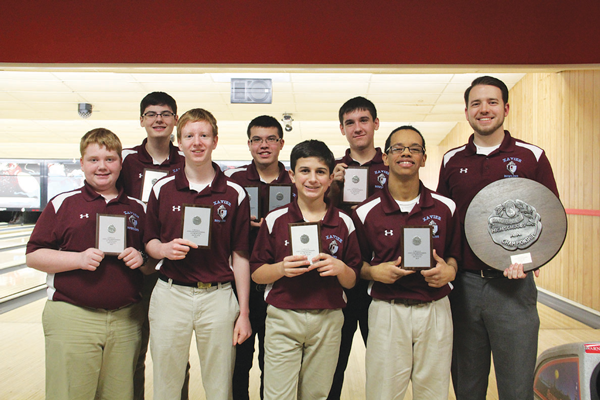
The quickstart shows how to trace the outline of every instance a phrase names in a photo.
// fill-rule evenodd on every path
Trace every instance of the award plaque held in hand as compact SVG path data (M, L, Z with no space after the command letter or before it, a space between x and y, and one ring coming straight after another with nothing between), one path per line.
M312 259L316 257L321 251L320 228L320 222L309 222L307 223L289 223L289 234L290 238L292 255L306 255L312 266Z
M348 167L345 171L344 187L343 194L343 202L350 204L358 204L363 202L368 196L368 167Z
M210 249L211 241L212 213L212 207L205 205L183 205L184 209L182 219L182 238L193 242L198 245L198 248Z
M126 247L126 217L123 215L119 215L97 214L96 219L96 247L107 255L119 255Z
M401 268L408 270L421 270L433 268L435 263L433 256L433 242L432 235L433 227L429 225L425 226L404 226L402 232L402 259Z

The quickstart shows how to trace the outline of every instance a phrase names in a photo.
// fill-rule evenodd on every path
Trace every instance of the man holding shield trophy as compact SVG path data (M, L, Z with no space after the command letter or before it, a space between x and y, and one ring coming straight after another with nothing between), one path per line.
M525 272L523 264L507 262L505 271L493 270L476 256L470 244L463 240L463 262L455 282L456 289L450 295L454 326L454 342L452 376L457 399L485 399L492 353L494 360L499 398L517 400L532 399L534 371L537 354L539 319L536 306L537 292L532 274ZM455 200L463 223L463 239L465 234L464 219L472 199L488 184L506 178L527 178L541 183L558 197L558 193L550 164L543 150L538 147L514 138L503 128L504 120L509 113L508 88L501 80L488 76L476 78L465 92L466 117L474 132L467 144L449 151L444 155L437 191Z

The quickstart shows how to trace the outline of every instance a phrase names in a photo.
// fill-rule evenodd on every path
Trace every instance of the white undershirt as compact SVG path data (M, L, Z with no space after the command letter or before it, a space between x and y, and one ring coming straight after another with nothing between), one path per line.
M475 144L476 148L477 149L476 154L488 156L489 154L500 147L500 145L498 145L490 147L486 147L480 146Z
M401 211L407 213L411 212L415 205L419 203L419 197L418 195L415 199L408 201L402 201L396 200L397 204L398 204Z
M197 184L189 182L189 188L198 192L199 193L206 188L210 184Z

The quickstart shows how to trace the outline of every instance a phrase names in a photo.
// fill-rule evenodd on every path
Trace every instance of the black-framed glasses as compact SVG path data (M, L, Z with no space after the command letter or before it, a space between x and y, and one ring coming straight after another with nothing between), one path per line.
M274 136L270 136L265 139L258 137L253 137L249 140L252 145L256 145L261 144L265 142L270 145L272 145L278 143L281 139Z
M175 114L169 111L164 111L160 113L157 113L153 111L150 111L143 114L142 115L147 118L150 119L154 119L158 117L159 116L163 119L167 119L172 118Z
M408 149L411 154L423 154L425 150L422 146L417 145L407 146L398 145L394 145L389 147L386 151L386 153L393 154L400 154L404 153L405 149Z

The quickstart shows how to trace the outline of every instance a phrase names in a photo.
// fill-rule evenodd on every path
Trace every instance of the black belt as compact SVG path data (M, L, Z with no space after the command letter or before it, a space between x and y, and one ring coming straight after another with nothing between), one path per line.
M433 301L428 301L413 299L394 299L390 301L393 304L401 304L407 306L417 306L427 304L432 302Z
M482 278L490 279L499 278L505 278L504 273L503 271L495 270L473 270L463 269L464 272L467 272L481 277Z
M264 292L266 288L267 285L265 284L258 284L252 281L251 282L251 289L260 292Z
M214 283L196 282L190 283L173 280L161 274L159 277L162 281L169 283L169 281L173 284L182 286L199 288L202 289L207 289L209 288L218 286L219 284L223 284L232 283L230 282Z

